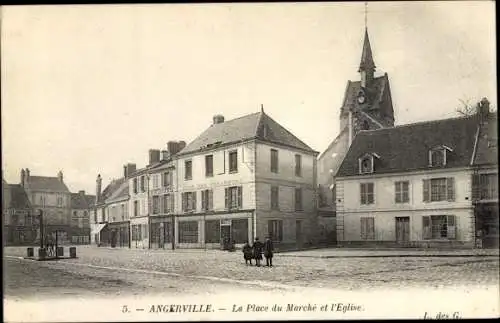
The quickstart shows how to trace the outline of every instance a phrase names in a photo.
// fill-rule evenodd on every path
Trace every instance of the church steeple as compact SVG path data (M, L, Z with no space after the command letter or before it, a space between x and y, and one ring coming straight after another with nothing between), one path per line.
M360 64L358 72L360 72L361 76L361 87L367 87L374 77L374 73L376 67L373 59L371 47L369 39L368 32L367 28L365 28L364 40Z

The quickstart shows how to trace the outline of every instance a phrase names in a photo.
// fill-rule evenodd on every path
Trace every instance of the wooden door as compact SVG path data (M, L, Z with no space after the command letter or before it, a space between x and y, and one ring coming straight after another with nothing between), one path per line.
M409 217L396 217L396 241L400 243L408 242L410 237L410 221Z

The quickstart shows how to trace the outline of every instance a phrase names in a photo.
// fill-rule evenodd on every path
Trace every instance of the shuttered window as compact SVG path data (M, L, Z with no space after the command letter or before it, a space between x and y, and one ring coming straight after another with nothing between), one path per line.
M201 190L202 202L202 210L212 210L213 208L213 190L203 190L202 192Z
M456 230L457 232L456 223L456 217L453 215L434 215L430 216L423 216L423 240L438 239L456 239Z
M397 181L399 182L395 182L395 203L405 203L409 202L409 182L407 181Z
M235 186L233 187L229 187L225 189L225 208L228 209L235 209L242 208L242 187L240 186Z
M440 178L430 179L423 180L423 202L448 201L455 201L455 185L454 178L450 177L451 178Z
M276 173L278 173L278 166L279 162L278 157L278 151L274 149L272 149L270 150L271 154L271 158L270 163L271 167L270 168L271 172Z
M277 186L272 186L271 189L271 209L278 210L279 210L279 187Z
M185 192L183 193L182 194L182 208L184 212L188 212L196 210L196 192Z
M360 202L365 205L374 203L374 183L361 183L360 186Z
M153 204L153 214L158 214L160 211L160 201L159 196L153 196L153 202L152 200Z
M229 152L229 171L230 173L234 173L238 171L238 156L237 151L233 151Z
M303 211L303 201L302 192L302 188L295 188L295 211Z
M298 154L296 154L295 157L295 175L299 177L302 176L302 156Z
M360 226L361 224L360 231L360 236L361 240L374 240L375 238L374 222L374 218L372 217L361 217L360 220Z
M185 161L185 180L191 180L192 178L192 161L190 160L186 160L188 161Z
M213 155L208 155L206 156L205 157L205 176L208 177L212 177L213 175Z

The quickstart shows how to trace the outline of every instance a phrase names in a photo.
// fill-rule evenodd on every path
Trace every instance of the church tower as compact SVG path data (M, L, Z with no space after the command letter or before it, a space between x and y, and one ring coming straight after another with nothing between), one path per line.
M324 152L318 158L318 170L317 174L319 207L319 218L320 224L328 228L330 219L334 219L336 207L335 184L335 176L354 138L358 132L383 128L394 126L394 112L389 81L387 73L375 76L376 68L367 27L365 27L364 36L359 67L360 79L356 81L348 80L341 105L339 118L340 124L339 133Z
M387 73L377 77L375 75L376 66L373 57L371 46L367 29L365 28L363 45L358 72L360 73L360 81L348 81L344 97L343 103L340 110L340 132L346 132L348 136L348 147L356 134L362 130L370 130L394 126L394 113L390 89L389 81Z

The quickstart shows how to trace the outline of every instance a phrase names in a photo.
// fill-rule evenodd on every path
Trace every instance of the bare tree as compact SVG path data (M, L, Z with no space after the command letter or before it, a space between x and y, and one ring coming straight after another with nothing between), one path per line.
M464 116L469 116L477 113L478 111L478 107L479 107L486 102L487 103L488 103L488 99L484 98L479 102L475 104L471 103L472 99L468 98L469 99L459 99L460 105L460 106L456 108L456 111L459 115ZM488 105L489 107L489 111L494 111L494 108Z

